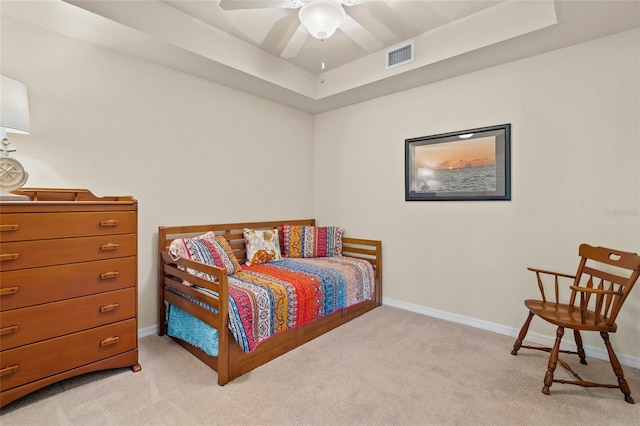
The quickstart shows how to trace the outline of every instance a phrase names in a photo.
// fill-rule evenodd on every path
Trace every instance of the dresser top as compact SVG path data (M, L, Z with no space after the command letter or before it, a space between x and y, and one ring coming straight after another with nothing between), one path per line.
M86 189L46 188L22 188L12 193L29 197L29 200L9 201L0 201L0 212L5 213L9 213L29 211L76 211L81 210L85 211L102 210L137 209L137 201L131 196L110 196L98 197Z

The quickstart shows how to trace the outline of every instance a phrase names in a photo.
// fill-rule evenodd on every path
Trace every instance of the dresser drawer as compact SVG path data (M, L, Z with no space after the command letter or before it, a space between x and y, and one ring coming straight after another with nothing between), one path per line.
M131 319L120 322L20 347L3 351L1 355L0 374L0 387L2 391L87 364L136 348L137 340L136 319Z
M137 260L134 256L130 257L65 265L0 272L0 310L2 311L83 296L135 286L137 278Z
M0 226L0 241L4 242L73 237L119 234L135 233L137 228L136 211L114 211L112 212L73 212L51 213L25 213L3 214Z
M137 239L135 234L128 234L124 235L116 235L31 241L2 243L0 247L0 270L5 271L88 261L133 256L137 254Z
M134 287L129 289L121 290L19 309L0 312L0 350L4 350L91 328L116 322L135 317L136 307L136 296Z

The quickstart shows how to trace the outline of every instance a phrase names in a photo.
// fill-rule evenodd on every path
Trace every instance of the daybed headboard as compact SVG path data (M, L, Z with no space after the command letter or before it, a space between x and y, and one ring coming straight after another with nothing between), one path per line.
M177 238L187 238L203 234L207 232L212 231L219 235L223 235L229 243L236 257L241 264L244 264L246 260L246 251L243 233L243 228L258 229L271 229L276 228L285 224L298 225L315 226L315 219L305 219L303 220L238 223L226 224L219 224L184 226L170 227L160 227L158 237L159 251L166 251L173 240Z

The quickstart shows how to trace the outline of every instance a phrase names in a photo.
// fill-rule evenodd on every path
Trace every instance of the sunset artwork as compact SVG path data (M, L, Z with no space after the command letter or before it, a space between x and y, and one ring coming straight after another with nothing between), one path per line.
M422 145L415 148L416 167L420 168L424 168L432 170L449 170L463 168L487 166L495 166L495 137L486 137L486 138Z
M427 201L442 200L510 200L510 124L501 125L413 138L405 140L405 197L406 201L417 200Z

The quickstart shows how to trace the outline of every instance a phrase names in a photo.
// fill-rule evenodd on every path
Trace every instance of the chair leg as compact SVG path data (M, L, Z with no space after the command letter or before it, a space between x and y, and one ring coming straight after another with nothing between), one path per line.
M558 362L558 358L560 346L561 341L564 334L564 327L559 326L557 330L555 343L552 349L549 359L548 366L548 370L545 375L544 381L544 385L542 391L544 394L549 395L550 393L550 387L552 386L554 373Z
M626 380L620 363L614 351L610 342L609 337L607 332L600 332L600 334L603 339L609 355L610 362L614 372L618 379L618 383L621 391L624 394L626 402L632 404L636 404L630 394L630 388Z
M586 356L583 346L583 342L581 336L580 331L576 329L574 329L574 337L577 348L577 351L580 359L580 363L584 365L587 365Z
M532 319L534 315L532 312L529 312L528 316L519 333L518 337L515 342L513 348L511 352L512 355L517 355L517 353L520 348L525 337L527 333Z

